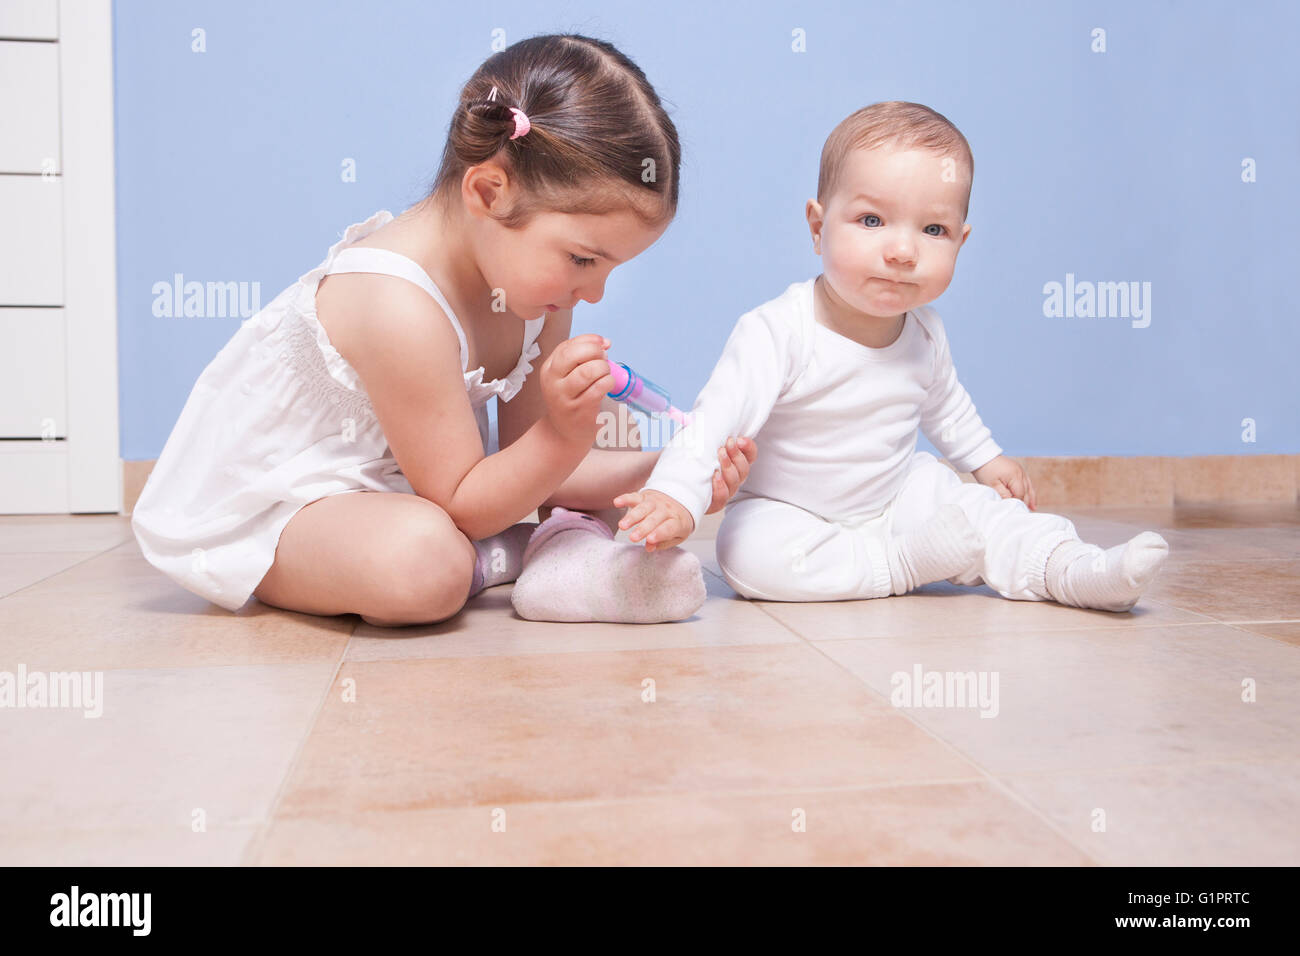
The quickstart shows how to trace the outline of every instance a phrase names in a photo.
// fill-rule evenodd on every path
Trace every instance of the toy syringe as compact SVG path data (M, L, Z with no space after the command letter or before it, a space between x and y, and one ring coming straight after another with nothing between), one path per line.
M691 416L672 405L666 390L637 374L627 364L607 360L616 385L615 390L607 393L611 398L625 403L650 416L665 415L682 427L690 424Z

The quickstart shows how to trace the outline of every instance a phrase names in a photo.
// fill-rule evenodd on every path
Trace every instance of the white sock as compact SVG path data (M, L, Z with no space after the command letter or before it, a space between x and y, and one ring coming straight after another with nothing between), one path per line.
M707 596L699 558L679 547L648 553L641 544L615 542L613 533L603 521L590 515L555 506L550 517L535 530L524 552L523 567L510 598L517 613L528 621L658 623L686 619L702 606Z
M1059 603L1076 607L1123 612L1131 609L1168 555L1168 543L1155 532L1143 532L1124 544L1103 551L1100 547L1080 541L1067 541L1058 546L1049 557L1046 567L1045 582L1051 598Z
M907 534L894 537L889 543L888 554L892 595L904 594L924 584L951 578L968 569L982 554L986 543L958 505L948 504L942 507L920 528Z

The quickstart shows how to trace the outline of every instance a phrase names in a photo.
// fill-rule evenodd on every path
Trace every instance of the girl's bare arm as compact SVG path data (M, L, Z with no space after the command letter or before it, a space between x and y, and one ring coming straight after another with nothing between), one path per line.
M600 377L596 361L573 361L563 381L575 392L562 426L544 413L517 440L497 454L485 457L473 410L465 391L456 334L445 314L430 297L412 284L382 280L369 284L370 294L349 297L347 307L356 310L344 326L365 332L351 335L348 343L335 343L360 376L397 462L416 493L444 508L463 533L474 541L490 536L523 519L543 502L585 458L595 434L595 405L590 395ZM591 406L592 433L584 438L572 425L583 402ZM601 354L597 344L586 349L591 360Z
M642 488L649 477L659 456L660 451L615 451L593 448L576 468L543 504L579 510L607 509L613 507L612 502L617 495Z

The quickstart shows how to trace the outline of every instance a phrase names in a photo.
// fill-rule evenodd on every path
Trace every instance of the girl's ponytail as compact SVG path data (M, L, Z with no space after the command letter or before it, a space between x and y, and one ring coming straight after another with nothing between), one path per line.
M501 98L497 87L493 86L488 98L480 102L471 103L465 108L485 121L489 133L494 129L503 141L497 144L498 149L507 141L526 134L531 129L531 122L520 108L509 105ZM489 144L491 135L485 141L485 149Z
M613 45L581 35L549 35L527 38L488 58L462 89L430 197L446 201L457 191L467 168L495 158L509 169L522 189L519 201L498 221L510 228L522 227L537 212L600 213L628 207L648 223L670 220L677 207L681 152L676 130L643 72Z

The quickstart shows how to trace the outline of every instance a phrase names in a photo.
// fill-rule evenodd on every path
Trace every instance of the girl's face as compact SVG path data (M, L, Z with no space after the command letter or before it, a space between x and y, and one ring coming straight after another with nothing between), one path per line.
M502 269L499 282L493 282L492 287L506 290L506 307L519 318L530 319L554 311L571 309L581 300L596 304L603 296L606 281L614 267L642 253L662 235L667 224L649 228L630 209L601 215L554 213L539 213L522 231L503 230L496 247ZM492 282L488 269L495 271L496 262L485 265L484 276Z
M596 304L603 296L606 281L614 267L642 253L664 233L668 222L649 227L629 208L599 215L540 212L522 229L508 229L486 215L488 206L509 200L493 175L473 176L481 167L471 171L464 184L467 207L472 214L475 258L492 297L492 310L506 310L521 319L534 319L555 311L571 309L581 300Z

